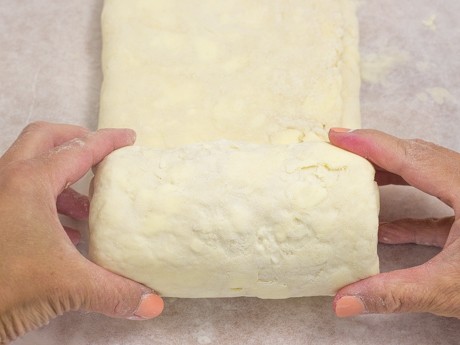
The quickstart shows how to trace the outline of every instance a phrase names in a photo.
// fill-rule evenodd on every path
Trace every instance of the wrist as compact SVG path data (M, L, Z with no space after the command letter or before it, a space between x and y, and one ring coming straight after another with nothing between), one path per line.
M14 335L19 333L15 322L15 318L12 312L12 310L16 309L17 302L15 296L16 295L12 293L12 289L10 289L8 284L0 288L0 345L8 344L8 343L18 337Z
M22 336L28 332L39 328L49 323L50 320L72 309L70 303L63 303L61 298L50 296L47 298L42 298L35 296L32 298L11 298L5 299L7 295L0 291L0 345L4 345Z
M10 342L23 335L26 331L25 323L22 317L19 307L15 306L10 303L2 303L0 307L0 345L8 344Z
M0 311L0 345L8 344L15 339L20 336L20 331L17 326L18 326L16 321L15 323L15 319L10 312Z

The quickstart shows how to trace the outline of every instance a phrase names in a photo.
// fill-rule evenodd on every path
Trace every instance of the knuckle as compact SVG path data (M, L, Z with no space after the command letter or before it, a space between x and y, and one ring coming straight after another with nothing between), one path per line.
M135 310L129 305L123 302L123 296L119 295L121 296L117 296L117 297L114 304L113 305L112 311L113 315L131 315Z
M378 301L376 301L376 308L378 312L387 313L396 313L401 312L404 308L406 304L404 302L399 293L390 291Z
M409 139L405 140L401 139L400 138L399 143L403 150L404 154L404 156L408 159L412 159L417 156L419 155L420 147L421 146L417 139Z
M458 295L458 290L459 284L454 284L450 278L449 285L442 284L439 280L435 282L426 281L424 282L420 281L402 285L395 283L388 284L385 288L387 292L374 303L377 312L382 313L395 313L418 312L428 312L444 316L453 316L460 317L460 298Z
M420 158L424 158L428 155L432 153L437 151L440 147L434 143L430 142L420 139L399 139L399 142L402 147L407 158L417 159Z
M398 143L402 150L406 162L409 162L411 166L420 166L420 164L424 165L431 161L438 156L439 150L439 146L433 143L429 142L419 139L399 139Z
M87 305L88 310L90 310L102 313L106 315L121 317L125 317L133 314L135 310L130 303L126 303L126 293L124 293L115 288L108 293L105 290L104 292L99 289L89 299Z
M29 124L24 128L23 133L39 132L40 131L46 130L51 125L49 122L41 121L36 121Z
M386 293L378 299L375 304L376 310L380 313L393 313L414 312L426 310L424 303L420 298L420 286L411 284L397 285L394 282L385 284L384 290Z

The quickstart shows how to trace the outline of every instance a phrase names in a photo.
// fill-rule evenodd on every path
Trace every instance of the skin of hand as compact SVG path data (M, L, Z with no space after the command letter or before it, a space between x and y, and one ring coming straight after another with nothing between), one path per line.
M422 140L403 140L375 130L353 130L334 128L328 133L332 144L361 156L373 163L376 169L376 180L379 185L395 184L400 185L410 185L438 198L453 209L455 216L442 219L403 219L388 223L381 224L379 228L379 242L387 244L398 244L411 243L441 247L442 251L432 259L420 266L379 274L347 286L338 291L334 300L334 308L337 316L342 317L374 313L427 312L442 316L460 318L460 154L450 150Z
M88 219L89 199L68 188L112 151L135 143L135 132L125 129L106 129L93 132L78 126L37 122L26 127L15 142L0 159L0 344L5 344L31 330L47 324L52 318L72 310L81 310L100 313L113 317L141 320L158 316L163 310L163 300L151 290L140 284L112 273L94 264L81 255L73 244L79 241L79 232L62 226L58 213L77 219Z

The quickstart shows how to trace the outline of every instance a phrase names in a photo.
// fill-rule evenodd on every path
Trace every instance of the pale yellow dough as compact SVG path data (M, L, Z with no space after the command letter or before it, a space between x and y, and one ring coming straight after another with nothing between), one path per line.
M168 150L139 147L124 148L110 155L98 168L90 218L91 234L90 257L97 263L113 271L145 284L164 296L193 298L214 297L256 296L262 298L282 298L333 294L343 286L378 272L377 237L379 199L372 165L363 159L324 142L314 142L291 145L262 145L222 141L213 143L197 144Z
M332 126L356 128L360 126L358 32L354 1L348 0L105 0L103 15L103 81L99 127L128 127L136 129L138 147L122 149L107 157L96 172L90 218L90 257L97 263L115 272L150 286L164 296L181 297L214 297L255 296L263 298L281 298L334 294L340 287L378 272L377 241L378 195L372 166L363 159L327 144L327 130Z
M319 138L326 139L326 131L330 126L360 127L359 98L359 65L357 19L353 0L132 0L105 0L102 20L103 40L103 65L104 79L101 97L99 127L133 127L138 133L137 144L158 147L173 147L185 144L223 139L279 144L299 142Z

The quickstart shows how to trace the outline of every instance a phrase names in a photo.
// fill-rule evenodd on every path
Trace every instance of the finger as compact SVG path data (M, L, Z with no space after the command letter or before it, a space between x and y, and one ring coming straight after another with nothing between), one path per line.
M1 164L7 164L16 160L26 160L37 156L61 144L74 138L85 136L89 131L88 129L78 126L63 124L58 124L43 122L34 122L25 127L14 143L12 145L5 153L1 159Z
M446 248L455 242L460 238L460 217L457 217L454 221L452 225L451 229L445 244L445 248Z
M444 247L455 219L454 217L447 217L449 218L436 219L432 218L426 219L403 219L388 223L382 223L379 227L379 242L387 244L406 244L410 243L429 246Z
M89 193L89 199L93 199L92 198L94 194L94 177L93 177L90 182L89 186L89 190L88 195Z
M456 192L460 187L460 179L458 173L460 169L460 154L437 145L419 140L403 140L376 130L357 130L345 133L342 129L332 129L329 134L331 143L368 159L378 166L392 173L400 176L411 185L421 190L439 198L451 206L458 203L459 197Z
M445 285L441 278L447 274L452 276L452 272L442 272L440 268L447 266L434 260L423 265L407 269L384 273L365 279L345 287L338 292L334 300L334 307L337 317L347 317L361 314L384 313L417 312L431 312L440 315L449 316L449 303L447 289L455 289L459 287Z
M76 230L66 226L63 226L65 231L67 234L69 238L74 245L78 245L80 243L81 237L80 232Z
M89 169L100 162L106 155L119 148L133 144L135 140L135 132L128 129L104 129L89 134L82 138L75 139L62 145L57 147L48 154L42 156L41 161L45 170L48 174L56 197L65 189L84 176Z
M401 176L385 171L382 169L376 169L375 180L379 186L392 185L406 185L408 184Z
M119 276L100 267L89 261L86 270L87 278L83 283L86 287L86 296L84 296L84 308L89 311L101 313L111 317L126 318L136 320L141 320L150 319L159 316L164 308L164 303L161 297L153 293L154 292L143 285L126 278Z
M59 213L70 217L77 220L84 220L88 219L89 213L89 201L88 197L77 192L71 188L65 188L62 193L58 196L56 205Z

